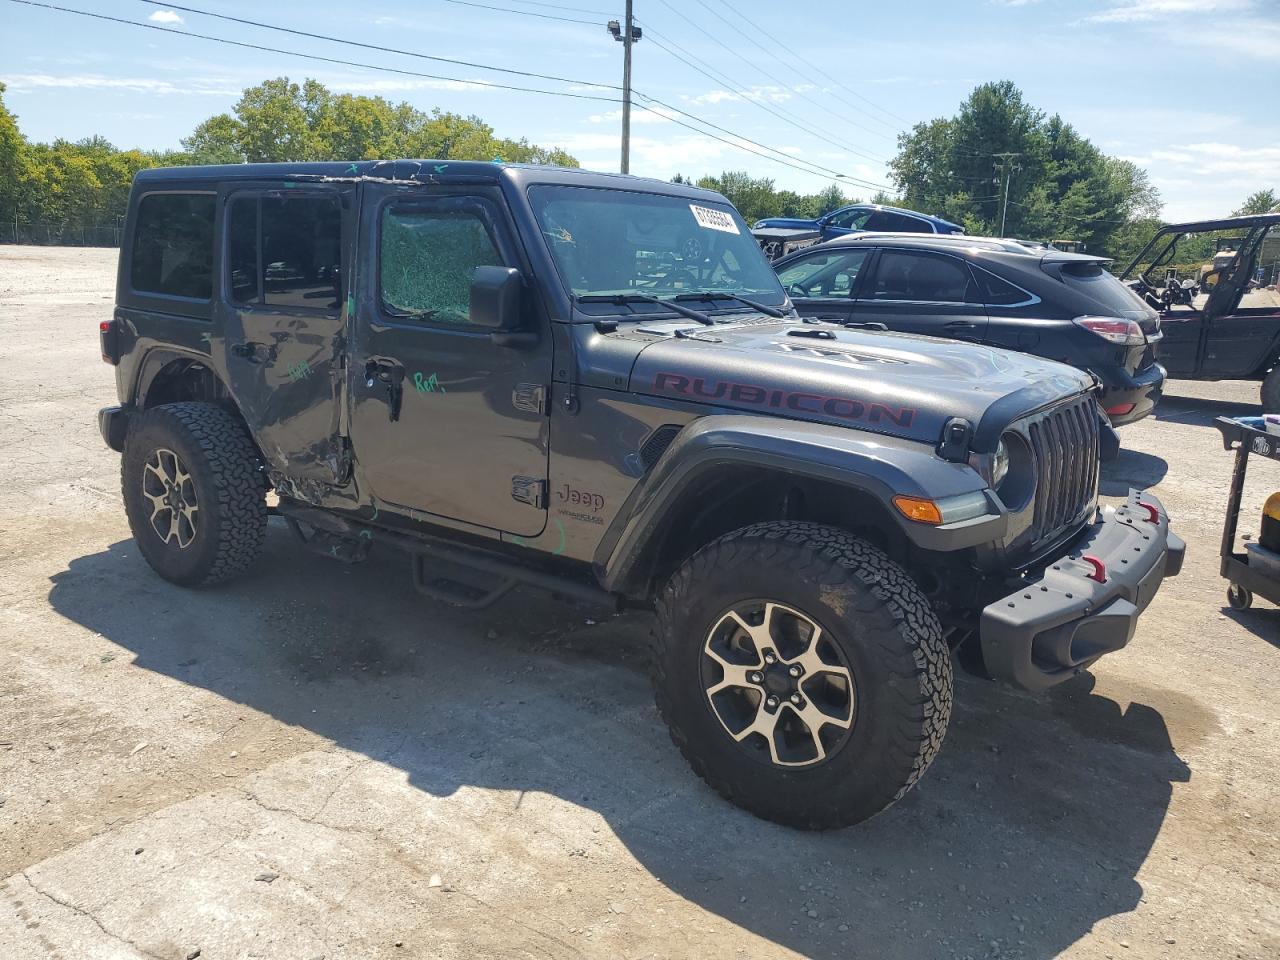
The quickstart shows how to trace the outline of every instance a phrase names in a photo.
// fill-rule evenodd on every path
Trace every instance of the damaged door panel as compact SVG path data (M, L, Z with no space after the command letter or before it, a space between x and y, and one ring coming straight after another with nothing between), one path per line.
M350 470L344 441L340 435L340 400L344 380L343 335L350 242L353 236L355 185L315 186L281 189L278 183L268 187L238 187L223 193L221 207L224 240L221 309L230 387L253 430L274 481L304 499L316 500L321 488L344 483Z
M539 535L546 523L546 503L513 493L520 477L544 484L548 476L549 421L542 401L551 378L551 339L546 319L523 289L524 266L505 202L496 187L411 186L365 183L360 204L359 275L350 351L350 433L360 489L380 502L405 513L434 515L523 536ZM477 275L490 277L492 291L522 289L509 303L511 329L493 327L492 301L481 302L472 286Z

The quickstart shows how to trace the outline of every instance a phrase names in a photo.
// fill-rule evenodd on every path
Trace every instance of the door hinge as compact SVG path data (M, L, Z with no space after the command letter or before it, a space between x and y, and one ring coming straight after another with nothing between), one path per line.
M514 388L512 398L513 406L518 410L540 414L546 414L546 403L547 391L545 386L541 384L519 383Z
M545 508L547 483L545 479L517 476L512 478L512 499L541 509Z

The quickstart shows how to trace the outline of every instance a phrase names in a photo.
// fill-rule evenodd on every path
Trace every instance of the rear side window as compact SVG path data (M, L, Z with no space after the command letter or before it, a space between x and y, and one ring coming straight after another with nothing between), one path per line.
M380 279L383 307L395 316L440 323L464 324L470 322L470 289L476 267L489 265L500 266L504 264L489 228L487 210L480 202L469 198L448 198L429 203L404 203L388 205L381 214Z
M143 197L138 206L131 257L130 284L135 291L163 296L209 301L212 295L212 273L215 197L211 194L152 194Z
M976 279L981 300L987 305L996 306L1008 306L1027 302L1033 299L1033 295L989 272L979 267L973 267L973 273Z
M280 197L236 197L230 205L228 216L228 265L231 296L236 302L290 309L338 310L342 299L341 266L341 208L337 196L302 196Z
M870 294L870 299L885 300L937 302L980 302L975 284L966 265L960 260L950 257L907 251L884 249L881 255Z
M932 232L930 225L925 221L915 218L887 211L876 211L866 222L865 229L872 231L897 232Z

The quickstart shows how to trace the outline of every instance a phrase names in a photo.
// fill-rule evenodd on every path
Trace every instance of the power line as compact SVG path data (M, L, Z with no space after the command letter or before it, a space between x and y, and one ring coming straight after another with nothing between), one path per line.
M620 98L562 91L544 90L480 80L473 80L327 57L184 30L180 30L32 0L9 0L15 3L185 37L343 66L512 91L610 103L622 103ZM698 123L710 126L741 142L729 140L644 106L642 108L684 128L752 154L812 175L825 175L831 179L848 181L867 188L882 189L886 186L853 177L808 161L792 158L778 150L759 143L636 90L637 96ZM324 35L307 33L306 36L338 43L371 46ZM294 33L304 33L264 23L240 20L248 25ZM743 141L780 156L775 157L744 146ZM428 56L386 48L386 52L404 53L413 56ZM495 69L482 64L473 64L479 69ZM190 12L205 13L193 8L184 8ZM556 77L565 82L578 82ZM224 15L208 14L227 19Z
M493 82L433 74L334 58L294 51L183 30L177 30L150 23L141 23L121 18L29 0L9 0L15 3L77 15L156 31L178 36L195 38L244 48L290 56L347 67L354 67L415 77L467 84L487 88L602 102L621 103L620 98L563 91L543 90Z
M509 2L513 2L521 4L568 11L586 13L606 18L609 14L600 10L547 2L542 2L542 0L509 0Z
M660 3L714 43L726 51L738 61L749 62L741 54L687 15L675 7L667 0L659 0ZM848 118L842 118L844 122L860 129L873 136L887 138L886 134L876 130L872 130L859 123ZM800 92L792 90L792 93L827 113L827 108ZM775 57L772 52L761 46L749 37L745 38L770 57ZM707 8L714 15L725 21L716 11ZM735 25L730 24L737 32L742 33ZM853 107L863 113L861 108Z
M719 0L720 4L728 9L746 23L752 26L764 36L769 37L781 48L789 53L799 61L820 75L857 98L904 125L910 125L910 121L888 110L849 87L817 64L809 62L808 58L798 53L777 36L771 36L770 32L751 19L744 13L729 6L727 0Z
M148 4L211 17L257 28L271 30L346 45L466 66L570 83L589 84L589 82L556 76L519 71L468 61L437 57L420 53L300 30L291 27L206 11L161 0L139 0ZM636 95L659 106L765 150L793 159L775 148L751 139L666 102L637 91ZM882 189L883 185L872 184L809 161L799 161L833 177L850 179L862 185ZM622 88L609 84L590 84L598 87L617 90ZM194 36L202 36L186 31L167 31Z
M443 0L446 2L466 6L544 19L596 26L600 25L597 21L593 21L550 14L522 10L466 0Z
M739 27L736 22L712 8L703 0L696 0L700 6L754 46L767 56L776 59L776 54L758 42ZM856 105L841 97L836 97L843 103L874 121L888 127L896 133L896 128L885 120L870 114L863 108ZM871 130L846 118L846 121L875 136L886 137L882 132ZM805 75L805 79L812 81L812 75ZM821 82L817 85L821 90ZM797 74L802 72L797 69Z
M750 148L699 129L683 122L660 113L647 106L638 105L643 109L663 117L671 122L700 134L782 165L813 175L815 171L785 160L759 152ZM829 179L838 180L848 180L860 186L871 188L879 188L883 186L869 183L833 171Z
M199 9L166 2L162 0L139 0L143 3L195 14L226 21L310 38L340 43L345 45L428 60L507 74L621 91L620 86L514 69L458 59L443 57L320 34L279 25Z
M672 47L680 49L678 44L651 28L646 26L650 39L662 50L677 60L716 83L724 85L733 93L793 127L828 144L877 163L884 163L883 159L867 153L843 141L834 139L774 108L770 105L754 97L745 89L722 74L718 77L707 68L701 66L687 56L678 53Z

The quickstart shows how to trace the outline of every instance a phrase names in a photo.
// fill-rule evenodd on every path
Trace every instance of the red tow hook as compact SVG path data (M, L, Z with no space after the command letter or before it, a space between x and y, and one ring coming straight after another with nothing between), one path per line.
M1082 554L1081 559L1093 567L1093 572L1086 575L1088 579L1101 583L1106 583L1106 570L1104 562L1098 558L1094 556L1086 554Z
M1160 519L1160 513L1157 507L1149 503L1139 500L1138 505L1147 511L1148 515L1146 518L1146 522L1158 524Z

